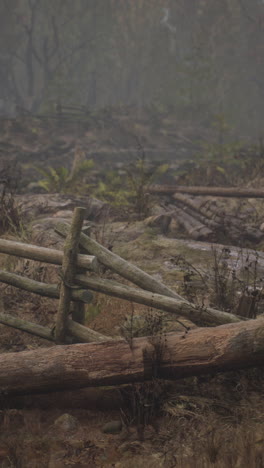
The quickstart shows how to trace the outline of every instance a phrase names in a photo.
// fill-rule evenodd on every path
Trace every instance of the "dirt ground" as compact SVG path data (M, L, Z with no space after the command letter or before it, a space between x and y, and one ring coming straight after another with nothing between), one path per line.
M183 467L245 467L260 468L264 466L264 426L263 422L264 408L264 369L252 369L247 371L192 378L173 382L162 382L158 381L121 388L85 389L77 391L44 395L9 397L5 394L1 395L0 425L0 467L38 468L87 467L151 467ZM4 291L4 303L6 312L21 316L44 325L51 325L56 311L56 301L41 298L6 287ZM121 300L98 295L94 301L100 312L93 308L89 318L89 326L96 330L113 336L119 333L119 327L131 313L131 304ZM0 330L0 352L17 352L53 344L1 325ZM152 313L144 307L134 305L134 314ZM153 391L157 394L158 398L153 398Z
M264 468L264 368L210 375L171 382L154 381L120 388L84 389L68 392L12 397L0 390L0 468L62 468L66 467L87 468L175 468ZM58 139L59 129L55 127L51 136L52 123L39 128L38 132L29 124L30 133L26 139L23 125L6 122L0 136L0 152L7 157L19 152L23 163L49 160L61 164L61 155L68 154L64 161L70 161L76 145L82 139L84 146L91 148L89 156L96 152L111 153L120 147L120 134L132 132L131 123L123 122L121 127L117 126L113 139L112 129L100 121L97 126L96 133L77 129L75 136L67 138L64 130ZM208 268L208 253L196 245L201 243L177 241L152 234L129 240L131 233L127 234L127 238L118 245L118 253L175 289L179 288L183 275L171 262L176 253L185 254L192 264ZM153 312L148 308L94 293L94 301L87 311L86 324L97 331L112 336L118 335L127 316L142 316ZM1 301L6 312L45 326L54 326L57 302L1 285ZM0 352L5 353L25 351L54 345L0 324ZM151 134L140 125L142 142L152 142L152 151L158 141L162 148L169 141L165 134L163 141L154 129ZM182 138L174 132L167 148L168 152L177 144L184 155L186 148L182 145L189 133ZM175 121L166 123L168 129L177 127ZM128 153L135 142L133 138L126 149ZM25 183L30 183L31 179L27 172ZM13 271L14 264L9 262L9 268ZM21 273L28 274L28 270L22 268ZM0 259L1 269L6 260Z

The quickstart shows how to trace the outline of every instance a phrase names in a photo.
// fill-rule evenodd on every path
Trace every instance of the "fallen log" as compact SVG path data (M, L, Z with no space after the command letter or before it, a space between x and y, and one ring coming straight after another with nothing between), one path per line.
M190 330L187 334L175 333L170 333L162 341L162 337L138 338L129 343L124 340L102 343L83 344L59 346L15 353L7 353L0 355L0 380L1 392L8 395L62 391L73 389L98 386L119 385L138 381L151 380L152 378L177 379L184 377L263 365L264 359L264 319L260 319L212 328Z
M128 280L140 287L149 291L167 296L176 298L185 302L185 299L159 281L148 274L107 249L89 237L82 233L80 234L80 244L86 251L95 256L101 263ZM66 223L58 223L56 226L55 231L64 237L66 237L70 229L70 225Z
M173 211L171 214L172 218L175 218L185 229L192 239L199 241L212 241L214 237L213 231L204 224L197 220L196 218L180 208L178 208L175 206Z
M96 278L92 278L85 275L76 275L75 279L77 283L94 291L100 292L112 296L142 304L181 316L186 318L195 324L201 326L211 326L222 325L228 323L235 323L245 319L245 317L240 317L227 312L217 310L210 307L198 307L188 302L138 289L127 286L111 280Z
M52 284L47 284L30 279L19 275L2 270L0 270L0 282L4 283L23 290L46 297L57 299L59 298L59 290L57 286ZM80 301L84 303L90 303L92 300L92 295L89 291L82 289L71 289L71 300L76 301Z
M173 195L173 197L176 201L179 206L185 209L189 209L192 214L198 218L200 222L212 229L218 229L221 227L221 223L215 220L213 215L209 216L207 215L207 211L204 207L199 198L193 198L184 194L178 193ZM172 211L174 207L171 205L168 206Z
M235 240L240 239L249 240L255 242L260 242L263 237L263 232L259 229L252 226L247 226L245 216L244 217L240 214L232 215L234 214L228 214L225 208L216 200L205 199L201 197L192 197L187 194L175 193L173 197L177 204L181 208L195 219L199 220L203 224L209 228L213 229L215 234L220 232L228 234L230 238ZM172 209L171 204L170 207Z
M179 193L183 193L196 195L201 196L229 197L238 198L264 198L264 190L258 189L242 189L235 187L211 187L189 186L163 185L153 185L148 188L149 193L169 195L170 194Z
M58 265L62 265L63 253L62 251L57 250L19 242L12 241L4 239L0 239L0 253L11 255L38 261ZM77 261L78 267L83 268L89 270L97 271L97 262L95 257L88 255L78 254Z

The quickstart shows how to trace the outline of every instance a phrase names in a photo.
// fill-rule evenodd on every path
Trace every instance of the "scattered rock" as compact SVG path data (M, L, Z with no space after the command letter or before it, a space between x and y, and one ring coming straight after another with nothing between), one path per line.
M55 420L54 425L55 426L60 429L64 431L72 431L78 428L78 420L74 417L67 413L66 413L64 414L63 414Z
M102 429L102 432L112 434L116 434L121 432L122 428L122 422L119 420L113 420L115 421L111 421L105 424Z
M159 215L151 216L143 221L148 226L152 227L157 228L164 234L166 234L168 231L171 221L171 216L167 214L161 214Z
M135 441L130 441L124 442L121 446L120 444L119 451L122 453L130 452L134 453L138 453L143 451L141 450L144 450L144 444L137 440Z
M65 468L65 456L66 454L65 449L64 451L58 452L55 453L51 452L49 461L48 468Z
M83 440L79 439L71 439L66 442L74 449L77 450L82 450L85 446L85 442Z
M15 409L9 409L5 411L1 411L0 414L0 420L5 426L6 427L11 427L15 426L16 427L24 425L24 416L22 411L14 408Z

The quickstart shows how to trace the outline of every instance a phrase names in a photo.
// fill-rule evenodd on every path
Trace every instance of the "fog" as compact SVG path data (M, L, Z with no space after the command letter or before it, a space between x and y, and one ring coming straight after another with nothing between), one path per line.
M263 73L264 69L264 1L257 0L125 0L0 0L0 117L16 117L25 113L36 115L77 107L88 110L115 109L139 114L146 111L149 121L160 115L174 116L179 126L186 125L194 129L207 129L212 127L219 116L238 138L260 139L263 135L264 93Z

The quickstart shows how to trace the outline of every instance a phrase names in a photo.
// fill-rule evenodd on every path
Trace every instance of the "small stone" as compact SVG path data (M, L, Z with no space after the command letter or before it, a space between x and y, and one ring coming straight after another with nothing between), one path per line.
M123 454L127 452L138 453L142 450L143 446L143 444L137 440L133 441L128 441L119 446L119 452Z
M76 429L78 425L78 420L74 417L69 414L65 413L56 419L54 423L55 426L65 431L72 431Z
M12 409L8 410L4 411L6 412L1 412L1 420L3 417L3 421L6 426L14 426L16 427L24 425L24 416L22 411L15 409Z
M105 424L102 429L102 432L106 433L115 434L120 433L122 429L122 422L119 420L114 420L116 421L111 421Z
M77 439L70 439L72 440L68 440L68 444L73 448L77 450L80 450L84 448L85 444L83 440Z

